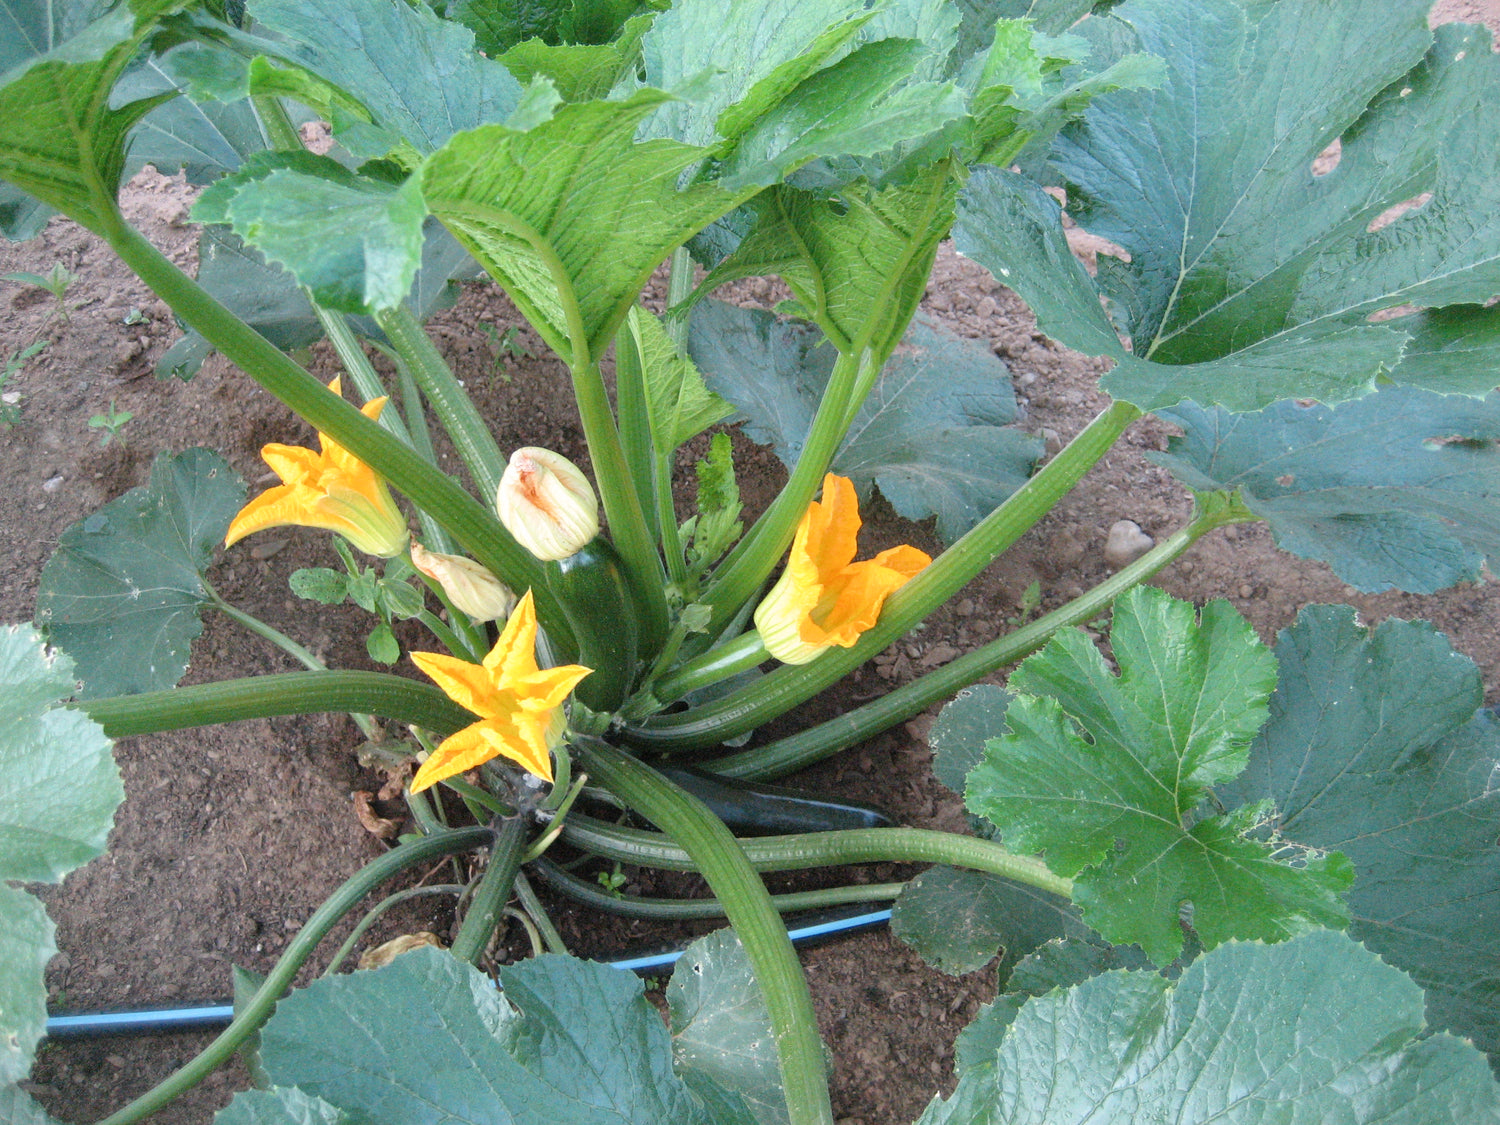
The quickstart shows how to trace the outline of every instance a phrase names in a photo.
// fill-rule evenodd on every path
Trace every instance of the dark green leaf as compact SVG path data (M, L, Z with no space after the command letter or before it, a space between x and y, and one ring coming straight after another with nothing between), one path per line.
M387 665L395 664L399 660L401 652L400 646L390 626L382 621L373 628L366 640L367 655L375 662Z
M633 976L601 965L553 955L500 969L501 992L484 975L439 950L424 948L403 955L381 970L323 979L281 1002L262 1034L262 1060L273 1081L337 1107L351 1121L389 1121L409 1125L492 1120L703 1125L748 1125L749 1117L711 1116L673 1070L667 1031ZM285 1120L244 1117L245 1122Z
M444 9L444 16L469 28L475 35L477 48L493 58L524 40L534 39L554 44L559 40L563 18L572 10L572 0L451 0Z
M297 597L314 601L327 605L343 604L348 594L348 582L343 574L328 568L300 568L291 574L289 580L290 589Z
M1469 1044L1444 1034L1423 1038L1421 991L1403 974L1340 934L1321 931L1272 946L1239 942L1205 954L1188 967L1176 984L1154 974L1116 971L1025 1003L998 1047L993 1066L970 1066L951 1099L932 1103L918 1125L1005 1121L1008 1125L1164 1121L1193 1125L1224 1121L1255 1125L1285 1122L1338 1122L1353 1125L1463 1125L1500 1122L1500 1093L1481 1055Z
M439 19L423 4L390 3L385 0L251 0L246 9L254 21L280 38L258 41L261 49L304 68L358 100L373 124L345 131L335 119L335 132L355 156L369 160L406 147L421 156L440 148L455 133L508 118L521 101L521 86L503 65L476 52L473 33L459 24Z
M892 909L891 932L911 947L929 964L946 973L957 975L973 972L1003 953L998 970L1002 980L1018 960L1046 941L1065 934L1083 936L1090 932L1066 899L995 876L940 866L931 868L908 883Z
M423 610L423 592L407 582L393 579L388 575L378 583L378 605L382 611L397 619L406 619L417 616Z
M1014 396L1005 367L985 345L956 337L919 318L874 384L831 468L852 479L863 494L873 482L901 516L916 520L936 515L938 535L950 542L978 522L1025 481L1042 451L1038 440L1008 426L1016 417ZM787 466L794 465L830 375L833 356L815 328L780 323L769 313L707 301L694 310L689 349L712 389L741 408L749 437L772 445Z
M1082 630L1063 631L1013 673L1008 686L1019 695L1006 708L1007 734L987 744L985 757L970 775L965 797L971 811L992 821L1015 852L1043 852L1051 870L1075 878L1074 900L1087 922L1113 943L1139 943L1159 965L1173 960L1184 944L1178 914L1190 905L1192 926L1208 948L1235 937L1277 940L1317 925L1341 925L1348 917L1340 896L1354 875L1344 857L1316 855L1262 838L1268 809L1249 803L1217 816L1202 808L1212 789L1244 769L1250 740L1265 720L1276 661L1226 601L1210 602L1201 612L1154 589L1139 587L1121 597L1114 608L1111 641L1118 677Z
M944 706L928 735L928 742L934 756L932 769L937 779L954 792L963 794L969 771L982 759L985 742L1004 729L1004 715L1012 694L997 686L988 684L976 684L960 691L954 699Z
M1362 400L1333 407L1282 402L1256 414L1238 415L1186 405L1164 414L1187 431L1156 458L1194 490L1237 489L1250 509L1270 525L1279 546L1298 555L1327 561L1344 581L1364 591L1401 590L1427 594L1480 576L1485 562L1500 555L1500 393L1481 400L1388 386Z
M1397 368L1408 333L1400 322L1371 323L1370 314L1407 303L1427 307L1486 300L1500 285L1500 150L1493 123L1500 118L1500 67L1481 28L1453 24L1430 33L1423 0L1402 0L1374 27L1363 4L1347 0L1310 8L1252 0L1143 0L1119 9L1146 51L1164 58L1168 75L1160 91L1122 91L1092 107L1083 126L1065 133L1056 147L1058 166L1069 184L1069 209L1081 225L1119 245L1130 258L1101 257L1097 283L1061 260L1066 251L1057 209L1033 187L993 170L976 176L960 205L958 244L1034 305L1044 330L1071 346L1118 361L1102 385L1112 394L1152 410L1187 398L1249 411L1283 398L1347 399L1370 391L1381 371ZM1343 141L1338 167L1319 177L1309 173L1315 159L1335 138ZM1101 294L1119 314L1133 347L1125 352L1098 307ZM1387 224L1384 211L1427 192L1431 200Z
M54 883L104 850L113 815L125 795L110 747L99 726L78 711L54 706L74 693L73 663L61 652L45 649L31 626L0 627L0 927L6 935L0 946L0 1106L4 1106L5 1087L25 1076L45 1026L47 1000L42 971L55 951L52 924L37 899L7 884L12 881Z
M356 1121L343 1111L318 1098L309 1096L294 1087L246 1091L238 1094L228 1107L215 1115L216 1125L357 1125Z
M653 270L680 242L739 202L739 198L708 184L677 191L677 174L702 155L700 150L668 141L634 142L640 121L667 97L658 91L643 90L622 102L596 102L561 106L551 119L523 132L495 124L459 134L427 161L420 176L428 204L511 295L554 350L578 364L601 355Z
M1484 687L1477 668L1426 623L1388 619L1372 631L1362 628L1349 607L1306 607L1276 645L1282 674L1266 728L1251 747L1249 769L1224 792L1231 799L1275 798L1279 832L1302 843L1344 851L1359 874L1350 897L1352 934L1427 989L1427 1014L1432 1025L1471 1038L1484 1050L1500 1055L1500 973L1494 955L1500 931L1500 794L1493 782L1500 751L1500 721L1481 707Z
M1389 375L1395 383L1416 386L1436 393L1482 395L1493 389L1500 377L1496 374L1500 369L1500 306L1457 305L1417 314L1396 324L1412 333L1400 363Z
M245 497L245 485L218 453L192 448L179 456L160 455L153 466L150 484L131 490L65 531L41 576L36 617L52 641L72 656L83 684L78 696L85 699L169 688L176 683L186 669L191 641L202 631L198 611L212 599L201 577Z
M758 1125L781 1125L788 1120L772 1024L752 967L734 931L724 928L692 942L677 962L665 995L670 1010L674 1061L681 1078L696 1090L703 1081L744 1098ZM713 1091L703 1090L706 1099Z

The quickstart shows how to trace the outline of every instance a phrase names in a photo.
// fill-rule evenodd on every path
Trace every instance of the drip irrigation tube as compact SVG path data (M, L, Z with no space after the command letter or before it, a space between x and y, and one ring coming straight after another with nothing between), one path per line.
M133 1034L153 1032L174 1032L221 1027L230 1023L234 1015L233 1005L222 1003L176 1008L105 1012L64 1013L48 1016L45 1035L54 1038L79 1038L115 1034ZM887 908L824 921L806 922L791 929L788 934L796 945L806 945L878 927L890 921L891 910ZM606 963L618 969L644 974L651 974L672 966L684 951L674 951L631 957Z

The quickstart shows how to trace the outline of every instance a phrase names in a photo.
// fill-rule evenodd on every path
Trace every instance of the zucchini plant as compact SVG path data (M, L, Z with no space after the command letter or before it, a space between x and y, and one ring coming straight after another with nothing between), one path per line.
M1009 990L962 1034L958 1085L922 1122L1244 1118L1500 1122L1494 908L1500 896L1495 726L1475 670L1428 627L1398 621L1368 632L1339 607L1309 608L1271 651L1223 601L1193 608L1141 585L1216 527L1264 520L1287 550L1327 560L1351 586L1429 592L1480 578L1496 547L1500 353L1500 65L1481 27L1428 28L1426 2L1395 0L1377 21L1356 0L888 0L426 5L398 0L2 2L14 33L0 47L0 222L21 236L52 208L99 234L191 332L164 367L184 377L211 347L318 430L318 449L268 444L262 455L281 482L252 499L221 457L202 448L160 457L149 482L68 531L42 577L36 624L1 633L0 870L8 880L53 880L99 851L118 794L107 739L249 717L338 710L401 732L415 834L357 875L310 921L222 1036L178 1073L107 1120L124 1125L164 1105L256 1035L266 1088L236 1096L226 1123L534 1118L701 1122L832 1122L825 1063L808 986L761 872L893 860L936 865L900 890L892 924L926 959L955 972L1004 956ZM1050 511L1147 411L1183 430L1161 459L1195 495L1192 517L1145 555L1066 604L851 711L774 740L744 743L915 628ZM699 871L732 930L696 942L669 988L670 1034L634 982L556 951L482 975L487 944L511 903L556 942L523 867L582 893L546 853L556 845L604 860ZM1107 408L1050 459L1020 430L999 361L915 316L939 243L947 238L1023 297L1055 340L1110 361ZM422 325L452 278L478 274L500 286L568 371L593 475L537 447L504 453ZM203 577L217 547L287 523L329 530L344 567L298 572L293 588L316 603L353 599L375 616L369 652L401 672L338 671L221 598ZM488 849L451 944L278 998L326 933L384 879L432 857ZM972 834L909 829L834 799L761 787L955 696L933 730L939 778L964 793ZM21 1120L47 1119L19 1087L41 1034L49 927L37 902L7 885L0 903L20 937L0 979L0 1096ZM187 277L123 219L116 197L123 176L146 161L205 182L192 216L206 226L200 277ZM302 660L308 671L177 688L203 610L223 612ZM733 418L787 461L787 482L762 512L744 511L722 433L697 465L697 511L679 521L673 471L685 443ZM859 502L874 488L948 544L935 558L907 545L858 561ZM779 277L793 295L771 312L715 302L715 288L752 275ZM1073 220L1118 247L1091 277L1068 251L1058 189ZM345 371L325 387L286 350L326 334ZM700 915L706 904L592 895L599 908ZM428 415L463 458L474 492L437 465ZM1113 605L1112 665L1080 629ZM401 653L393 620L415 620L437 649ZM335 147L309 152L297 124L327 122ZM640 294L664 267L669 304L648 311ZM397 359L390 387L367 358L366 339ZM793 897L800 906L858 898L838 888ZM1006 691L970 684L1015 664Z

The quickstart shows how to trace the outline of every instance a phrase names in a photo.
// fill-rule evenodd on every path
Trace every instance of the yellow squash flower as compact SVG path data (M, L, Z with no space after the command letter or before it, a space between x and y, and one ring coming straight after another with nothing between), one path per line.
M863 632L875 625L886 598L931 562L929 555L907 544L884 551L871 560L854 563L860 521L856 491L850 480L831 473L825 476L822 502L813 501L800 521L783 575L755 611L754 620L768 653L785 664L806 664L831 646L852 647Z
M529 589L517 604L497 642L480 665L443 654L412 651L411 658L453 700L481 718L443 741L422 765L412 781L411 792L419 792L438 781L462 773L496 757L506 757L547 782L552 780L549 739L560 733L553 720L562 718L558 710L574 687L592 670L575 664L540 670L535 659L537 624L532 596Z
M260 455L284 483L265 491L242 508L229 527L225 542L226 548L252 533L278 526L296 525L325 529L342 535L360 551L374 556L393 557L405 551L408 539L407 522L397 507L383 478L323 433L317 433L320 452L297 446L270 444L263 447ZM377 420L387 399L383 397L372 400L360 409L370 420ZM328 387L334 394L340 394L340 380L336 378Z

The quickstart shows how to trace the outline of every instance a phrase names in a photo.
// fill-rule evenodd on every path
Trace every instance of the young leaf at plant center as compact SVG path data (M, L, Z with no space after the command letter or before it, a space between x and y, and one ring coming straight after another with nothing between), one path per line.
M994 1067L969 1067L950 1100L934 1100L917 1125L1003 1120L1014 1125L1092 1121L1334 1121L1362 1125L1398 1121L1476 1125L1500 1121L1500 1093L1481 1055L1469 1044L1444 1034L1422 1038L1421 991L1408 978L1342 935L1320 930L1274 946L1239 942L1203 955L1175 983L1148 972L1112 972L1026 1002L998 1047Z
M445 952L427 947L403 954L383 969L324 979L282 1001L261 1034L261 1059L280 1099L291 1086L336 1108L349 1119L415 1122L470 1118L478 1105L525 1120L576 1121L579 1105L591 1106L596 1120L645 1125L753 1125L754 1119L740 1101L738 1114L709 1113L697 1095L673 1072L667 1031L634 977L601 965L552 954L500 969L501 991L485 976ZM296 1120L274 1105L263 1110L264 1096L240 1094L220 1116L221 1125L259 1125ZM722 1091L718 1105L733 1105L738 1099Z
M345 601L349 593L349 582L346 576L329 568L299 568L289 576L289 587L297 597L327 605L339 605Z
M1309 846L1340 849L1359 875L1350 894L1351 934L1426 989L1430 1024L1472 1039L1482 1049L1500 1058L1500 973L1494 955L1500 927L1500 796L1493 781L1500 756L1500 720L1484 704L1480 671L1428 624L1389 618L1373 630L1362 627L1349 606L1311 606L1278 638L1277 653L1282 672L1267 725L1251 746L1249 768L1220 792L1224 800L1275 799L1277 830Z
M168 94L112 106L108 94L138 48L164 16L184 6L187 0L137 0L135 4L118 6L69 37L52 41L46 54L30 57L22 52L21 61L1 73L8 81L0 90L0 180L7 181L97 233L112 202L125 165L124 141L131 128ZM64 6L75 16L63 21L65 31L77 28L76 8ZM29 217L13 213L9 221L24 223Z
M1113 943L1138 943L1157 964L1167 964L1183 949L1180 911L1191 906L1191 925L1207 949L1235 937L1275 941L1318 925L1343 926L1348 916L1341 897L1354 875L1342 855L1322 855L1263 837L1268 808L1252 803L1215 815L1203 807L1215 786L1237 775L1246 763L1249 741L1265 721L1276 660L1226 601L1211 602L1196 616L1192 605L1150 588L1136 587L1116 601L1110 638L1119 676L1114 674L1083 630L1064 630L1014 671L1008 685L1017 694L1006 710L1007 733L987 743L984 758L967 780L966 804L995 824L1014 852L1043 852L1051 870L1075 878L1074 900L1087 922Z
M718 1087L742 1096L760 1125L783 1125L788 1120L770 1016L747 955L733 929L720 929L692 942L676 963L665 996L669 1008L675 1067L683 1080L694 1089L701 1074L711 1079L702 1095L709 1100Z
M1118 92L1092 106L1083 125L1063 132L1053 160L1068 184L1068 209L1081 226L1121 247L1129 259L1102 256L1097 282L1068 260L1057 204L1014 175L983 169L960 200L955 243L1031 303L1045 332L1070 346L1117 361L1101 385L1114 396L1153 410L1187 399L1250 411L1282 398L1347 399L1371 391L1379 374L1397 367L1408 333L1400 323L1370 323L1369 315L1404 303L1430 308L1489 299L1500 285L1500 143L1500 68L1483 29L1461 24L1428 31L1424 0L1400 0L1376 26L1356 0L1310 6L1297 1L1264 6L1241 0L1141 0L1114 13L1129 23L1144 50L1164 58L1168 74L1161 90ZM1342 143L1338 166L1323 176L1309 174L1315 159L1336 138ZM1126 352L1098 303L1102 295L1119 313L1132 347ZM1431 194L1426 203L1388 222L1390 207ZM1477 375L1466 391L1479 395L1493 387Z
M551 348L575 366L599 358L653 270L681 242L742 200L707 184L678 191L678 173L703 156L701 150L667 141L634 142L639 122L668 96L644 89L624 101L560 106L552 118L523 132L496 124L458 134L427 161L420 175L427 204L513 298Z
M394 308L407 297L421 260L426 207L414 176L398 186L349 171L335 160L308 152L294 153L271 152L254 155L240 171L206 188L193 208L192 217L198 222L225 224L296 278L325 309L350 313L373 313Z
M51 642L71 655L82 683L78 698L87 699L171 688L186 670L191 642L202 631L198 611L213 598L201 577L247 493L242 480L218 454L204 449L191 449L175 457L164 453L153 463L150 484L128 491L62 533L57 550L41 572L36 617Z
M1077 909L1064 898L990 874L935 865L909 882L892 908L891 932L918 953L926 963L950 975L960 975L980 969L1003 953L997 971L1002 981L1019 959L1051 939L1066 935L1083 938L1093 932L1079 920Z
M841 352L857 356L869 347L877 362L883 362L904 333L926 288L938 244L951 227L958 184L951 161L941 160L925 168L909 182L877 191L864 182L851 183L834 193L803 191L782 184L755 197L756 226L738 247L714 269L695 291L700 294L740 277L776 274L788 283L802 309L801 315L817 324Z
M712 436L708 453L694 466L698 486L696 514L681 525L680 534L686 545L688 570L699 577L737 541L743 530L743 523L739 517L743 507L734 471L731 440L727 434L719 433Z
M1334 406L1279 402L1258 413L1239 415L1186 403L1161 415L1184 428L1184 436L1170 439L1167 452L1152 457L1194 490L1236 489L1246 505L1269 524L1279 546L1295 554L1328 562L1342 580L1367 593L1395 588L1429 594L1466 580L1479 580L1486 561L1500 556L1500 392L1482 399L1434 394L1407 387L1387 386L1361 400Z
M370 117L370 124L334 113L334 135L359 159L377 159L393 153L420 157L437 150L454 134L487 123L504 121L517 109L522 97L522 87L502 64L476 52L473 33L459 24L439 18L426 4L394 4L378 0L249 0L246 13L262 28L276 35L234 35L242 50L255 50L303 68L356 99Z
M951 543L1024 483L1042 452L1041 442L1009 425L1016 420L1015 398L1005 366L986 346L961 339L919 317L872 387L831 467L851 478L864 496L875 483L900 515L916 521L936 514L938 535ZM830 375L834 355L812 327L778 322L771 313L707 301L694 310L689 348L711 388L739 407L747 419L746 435L772 446L787 466L795 464Z
M65 875L103 852L113 816L125 793L108 742L99 726L78 711L54 706L74 693L73 664L64 653L44 648L37 633L27 625L0 627L0 926L7 937L0 945L0 1109L9 1091L4 1088L26 1076L46 1023L45 966L56 951L52 925L38 900L9 883L60 882Z
M646 389L646 401L654 445L665 457L707 428L733 414L736 408L708 389L690 358L680 355L658 319L641 306L631 306L625 325L640 353Z

